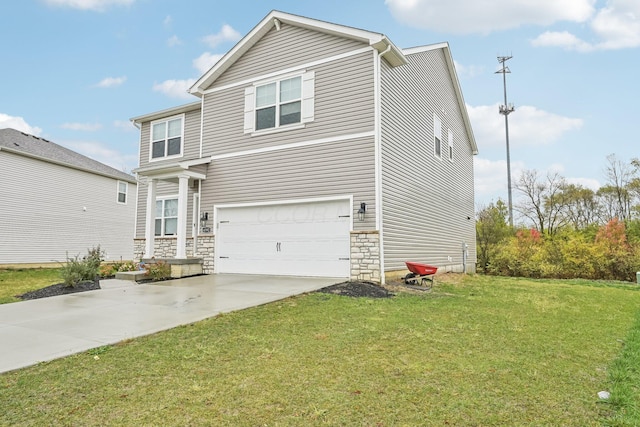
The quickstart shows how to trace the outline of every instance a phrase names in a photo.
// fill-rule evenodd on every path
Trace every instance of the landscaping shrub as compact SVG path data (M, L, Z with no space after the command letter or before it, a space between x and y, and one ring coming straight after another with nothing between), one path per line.
M171 269L170 265L163 261L158 261L158 262L146 264L145 267L147 272L147 276L149 276L152 280L157 281L166 279L171 276Z
M72 258L67 255L67 261L62 267L60 273L64 284L70 287L73 287L84 281L94 281L98 275L100 264L103 260L104 253L99 246L89 249L87 255L80 259L78 254Z

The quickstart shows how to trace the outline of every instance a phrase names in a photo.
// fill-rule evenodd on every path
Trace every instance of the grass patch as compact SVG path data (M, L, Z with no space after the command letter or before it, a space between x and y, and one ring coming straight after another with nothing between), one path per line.
M60 272L60 268L45 268L33 269L11 268L9 269L0 269L0 304L15 302L20 301L16 296L61 282Z
M640 314L639 314L633 327L624 342L624 348L620 356L612 363L609 374L611 395L610 400L612 407L612 413L607 417L606 425L611 426L636 426L640 425Z
M598 402L597 391L608 389L608 365L617 357L634 322L640 302L640 293L627 286L584 286L570 283L475 276L450 284L440 279L431 294L401 294L391 299L352 298L315 293L225 315L146 337L132 340L0 376L0 425L224 425L242 426L271 425L289 426L308 425L547 425L596 426L612 407Z

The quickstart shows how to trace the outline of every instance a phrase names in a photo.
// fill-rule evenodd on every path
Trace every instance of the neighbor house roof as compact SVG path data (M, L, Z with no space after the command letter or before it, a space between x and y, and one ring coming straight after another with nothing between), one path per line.
M137 183L135 177L59 145L40 137L28 134L11 128L0 129L0 151L5 151L73 168L100 175L133 183Z
M281 24L287 24L363 42L368 44L380 52L390 65L395 66L406 64L407 60L400 49L394 45L386 35L369 31L304 17L274 10L270 13L243 38L208 71L203 76L199 78L189 90L190 93L199 96L221 75L265 35L274 27L279 29Z

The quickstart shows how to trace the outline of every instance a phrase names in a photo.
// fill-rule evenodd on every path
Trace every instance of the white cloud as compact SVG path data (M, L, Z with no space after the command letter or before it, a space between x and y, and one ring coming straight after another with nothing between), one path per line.
M0 113L0 129L10 128L30 134L35 136L39 136L42 132L41 128L29 125L24 119L23 117L11 116L6 114Z
M209 52L205 52L197 58L193 60L193 66L202 74L206 73L214 64L218 62L221 57L222 59L223 54L212 54Z
M135 131L136 129L135 125L130 121L126 120L115 120L113 123L113 127L114 127L120 130L127 131Z
M66 7L82 10L89 10L101 12L112 6L128 6L134 3L136 0L43 0L48 4L53 6Z
M219 33L210 35L204 37L203 40L206 43L212 48L216 47L220 44L226 42L235 42L241 39L241 34L237 31L227 24L224 24Z
M588 188L594 191L597 191L601 186L600 182L598 180L590 178L582 178L568 177L570 178L566 178L567 182L571 184L580 185L583 187Z
M526 25L550 25L559 21L586 22L594 13L596 0L494 0L490 2L462 0L384 0L396 20L414 27L447 33L467 34L472 33L489 33L495 31L517 28Z
M108 77L102 80L98 83L97 82L96 87L104 88L108 88L115 87L122 85L126 80L126 79L125 75L121 77Z
M567 50L575 50L581 52L588 52L598 50L614 50L628 48L635 48L640 46L640 2L632 0L609 0L606 6L600 9L589 22L589 27L598 41L592 43L581 39L575 35L566 31L558 32L545 32L532 41L533 46L561 47Z
M182 44L182 42L177 35L174 35L167 40L167 44L169 47L173 47Z
M583 120L565 117L542 110L532 106L516 107L516 112L509 115L509 128L510 144L515 145L528 145L533 146L553 143L558 140L567 132L579 129L583 126ZM477 142L480 147L504 145L505 136L504 117L499 114L499 103L494 105L473 107L467 104L467 108Z
M163 82L159 83L153 85L153 90L164 94L168 96L173 98L188 99L194 98L188 93L188 89L195 83L196 79L187 79L185 80L167 80Z
M72 130L77 131L96 131L101 129L102 125L98 123L63 123L60 127L64 129Z
M454 63L457 74L461 77L467 77L471 78L484 73L484 67L471 65L472 66L465 66L454 60Z
M506 160L501 160L493 161L475 155L474 160L474 182L476 202L477 205L488 205L491 201L495 202L499 198L506 202L508 200L507 181L507 169ZM520 175L521 171L526 169L524 163L511 161L512 191L513 189L514 178Z
M163 25L166 27L170 27L173 21L173 19L171 15L167 15L163 21Z
M129 172L138 165L138 158L137 154L125 154L112 149L99 142L85 141L64 141L59 143L72 150L119 170Z

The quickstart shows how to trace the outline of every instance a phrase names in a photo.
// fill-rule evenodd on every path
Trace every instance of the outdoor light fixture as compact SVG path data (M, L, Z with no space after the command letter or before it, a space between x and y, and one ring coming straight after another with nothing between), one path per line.
M360 208L358 211L358 218L360 221L364 221L364 219L366 211L366 204L367 203L363 202L360 204Z

